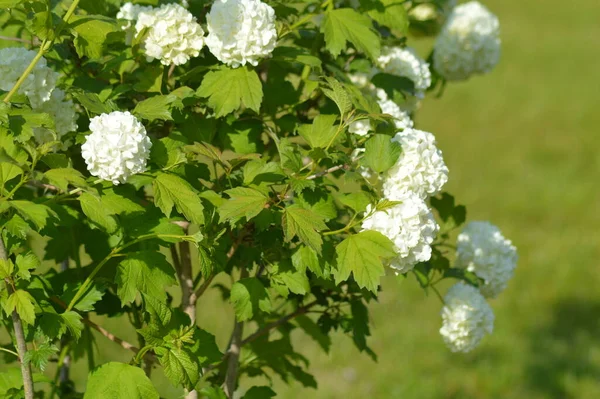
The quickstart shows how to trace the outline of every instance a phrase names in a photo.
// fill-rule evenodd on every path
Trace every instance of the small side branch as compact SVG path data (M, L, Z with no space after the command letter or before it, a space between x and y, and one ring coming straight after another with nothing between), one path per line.
M344 165L338 165L327 169L318 173L311 175L306 178L306 180L313 180L328 174L342 169L346 170L350 169L348 165L342 164Z

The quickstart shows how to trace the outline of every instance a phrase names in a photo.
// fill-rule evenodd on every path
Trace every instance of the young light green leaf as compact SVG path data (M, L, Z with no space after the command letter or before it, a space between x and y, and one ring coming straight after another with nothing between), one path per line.
M17 214L15 214L9 221L5 223L4 228L12 235L16 237L22 238L26 238L28 233L31 229L29 225L22 217Z
M100 398L113 399L159 399L159 394L141 368L118 362L108 362L90 372L84 396L84 399L96 399Z
M319 261L317 254L311 247L305 246L300 246L294 253L291 258L293 266L299 271L304 272L307 268L314 273L319 277L324 277L323 268Z
M399 143L392 141L390 136L380 134L376 134L365 143L365 152L363 157L361 160L362 165L370 168L378 173L382 173L388 170L396 163L402 151L402 147Z
M170 108L172 103L178 99L175 95L158 95L146 99L136 104L136 105L132 112L135 115L141 118L149 121L160 120L172 120L171 112Z
M111 100L104 102L100 99L97 93L83 92L75 92L73 95L78 102L90 113L95 114L109 113L118 109L116 105Z
M244 106L258 113L260 110L263 94L261 81L255 71L247 67L241 67L233 69L223 66L220 69L208 72L205 76L197 92L200 97L208 97L208 105L215 110L216 117L221 117L237 110Z
M230 197L230 199L224 202L219 208L219 214L223 220L228 220L234 223L242 217L246 217L246 220L250 220L261 212L269 200L268 196L257 190L252 188L237 187L226 191L225 191Z
M36 225L39 230L43 229L46 225L48 219L52 216L56 216L55 212L47 206L42 204L38 204L30 201L20 200L16 200L14 201L9 201L9 205L16 209L23 218L32 222Z
M50 169L44 173L44 177L48 180L49 184L53 185L57 187L63 191L67 191L70 184L76 187L86 187L87 184L83 175L78 171L72 168L57 168L55 169Z
M327 228L325 224L313 211L303 208L298 205L292 205L285 208L282 218L282 223L284 230L285 241L290 242L296 235L304 243L314 249L317 253L321 253L322 240L321 236L318 232Z
M351 272L358 285L362 288L366 288L375 293L379 285L381 276L385 275L382 259L389 258L395 256L393 243L386 237L378 232L367 230L356 234L349 236L336 247L337 261L337 268L334 273L336 284L349 279Z
M14 271L14 264L11 259L0 259L0 279L4 279L8 277L13 276L12 275Z
M337 115L325 115L321 114L316 116L312 124L303 124L298 127L298 132L307 142L312 148L325 148L331 143L338 131L338 125L334 125L337 118Z
M33 325L35 320L35 315L34 298L26 291L19 289L11 294L3 303L3 307L7 315L10 315L15 310L25 324Z
M159 172L153 183L155 194L154 202L160 208L167 217L169 217L173 206L190 221L199 224L204 224L203 206L199 197L190 184L181 178L175 175L167 173Z
M40 265L40 261L36 255L32 251L25 254L21 254L17 255L16 260L16 264L18 271L17 275L25 280L29 280L31 277L30 270L36 270Z
M103 206L101 199L97 196L84 192L79 197L80 204L83 212L91 221L105 230L109 233L114 233L118 228L117 220L110 214L105 206Z
M61 320L64 325L69 332L74 336L76 340L80 338L82 333L83 328L82 317L77 312L73 311L69 311L61 314L60 315Z
M380 41L378 36L372 26L371 20L367 17L350 8L341 8L328 11L325 13L325 17L321 26L321 32L325 34L326 49L336 58L342 51L346 49L346 41L350 42L359 50L365 53L372 59L376 60L380 53Z
M165 374L172 384L176 386L180 385L189 390L193 389L198 381L200 376L199 366L192 353L190 353L186 348L171 348L159 347L154 349L159 359L160 364L163 366Z
M26 364L30 364L44 372L47 363L48 364L50 357L56 354L59 349L54 345L50 343L42 343L36 347L27 351L24 357L24 361Z
M320 85L321 89L325 95L335 102L338 107L341 115L345 115L352 107L352 101L351 97L348 92L341 83L334 78L330 77L325 77L323 81L321 81Z
M398 36L406 35L408 29L409 23L407 12L403 5L404 1L398 0L360 0L361 5L367 10L368 15L380 24L386 26L394 31Z
M130 253L125 260L121 261L117 269L116 277L117 293L123 304L134 301L138 293L143 293L151 297L161 300L166 299L165 287L176 283L175 274L174 270L164 255L158 252L150 251L142 251L140 252Z
M269 295L261 281L256 278L246 278L238 281L234 284L231 290L230 302L234 305L235 312L238 320L243 321L251 319L261 310L267 312L271 312L271 303Z

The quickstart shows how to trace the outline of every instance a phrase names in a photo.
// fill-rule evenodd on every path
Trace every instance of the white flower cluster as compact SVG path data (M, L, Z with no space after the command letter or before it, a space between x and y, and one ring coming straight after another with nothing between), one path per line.
M443 322L440 332L446 344L452 352L468 352L477 346L484 336L493 332L494 316L492 309L481 294L477 289L463 282L459 282L450 288L444 299L444 305L441 312Z
M405 273L411 270L417 263L429 260L432 252L431 245L434 240L439 227L425 202L415 194L407 194L400 203L388 209L375 212L363 222L362 228L378 231L390 239L394 244L397 257L391 260L390 267L394 268L398 273ZM369 206L366 212L370 213L373 207Z
M496 16L478 2L473 1L454 7L434 45L433 64L437 72L448 80L463 80L474 74L489 72L498 63L500 56L501 42L499 36L499 22Z
M158 59L164 65L183 65L193 57L197 57L204 44L204 32L202 28L197 22L195 17L186 9L180 5L171 3L146 11L139 12L135 27L137 36L146 30L143 43L146 55L151 58Z
M141 12L149 12L154 8L151 6L144 6L136 4L135 5L130 2L126 2L120 9L115 18L122 20L127 22L122 25L122 30L126 30L126 44L130 45L135 35L135 22L137 21L138 17Z
M72 100L66 100L64 91L57 88L53 90L49 100L43 103L38 107L34 108L35 111L47 113L53 118L55 125L55 131L59 140L67 133L77 130L77 122L76 124L77 115L75 107ZM34 128L34 137L39 144L54 140L51 132L43 128ZM66 150L70 144L69 142L63 142L61 149Z
M511 241L505 238L497 227L488 222L476 221L467 224L457 238L457 252L456 267L470 271L486 282L481 288L481 292L485 297L494 298L506 288L508 281L513 275L518 258L516 248Z
M445 164L441 152L437 147L434 135L430 133L409 128L396 134L392 140L398 142L402 147L402 152L396 164L386 172L383 187L384 196L392 200L401 199L408 193L414 193L424 200L439 193L448 180L448 169Z
M47 66L46 60L42 57L20 87L18 93L26 95L34 108L49 100L54 89L59 75ZM0 50L0 89L6 91L11 90L21 75L26 69L36 55L36 52L18 47L5 48Z
M255 66L261 58L268 57L274 49L277 41L277 34L275 24L275 14L273 8L259 0L216 0L207 16L208 35L206 39L206 44L214 56L220 61L235 68L248 63Z
M128 112L115 111L108 114L102 114L91 119L90 124L91 134L86 137L86 141L81 148L83 157L91 174L105 180L110 181L114 184L125 183L130 176L144 171L150 154L151 143L142 124L132 115Z
M378 59L378 64L381 70L386 73L406 78L410 80L414 83L415 99L419 100L423 98L425 94L425 90L431 85L431 75L428 63L416 54L413 48L405 47L386 47L382 49L381 54Z

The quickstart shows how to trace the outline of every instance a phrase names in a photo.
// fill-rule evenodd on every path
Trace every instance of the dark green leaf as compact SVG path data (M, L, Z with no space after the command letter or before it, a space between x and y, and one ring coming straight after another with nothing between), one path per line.
M379 56L380 50L380 41L378 36L372 26L371 20L367 17L349 8L342 8L331 10L326 12L321 27L321 32L325 34L326 49L336 58L342 51L346 49L346 41L350 42L359 50L367 54L370 58L375 60Z
M175 274L174 270L164 255L158 252L148 251L142 251L128 254L127 258L119 263L117 270L116 279L116 283L118 287L117 293L123 304L135 300L138 293L143 293L151 297L161 300L166 299L165 287L176 283Z
M243 321L251 319L261 310L267 312L271 312L271 302L267 291L259 279L255 278L246 278L238 281L232 286L230 301L234 305L236 316L239 321Z
M159 172L153 183L155 194L155 203L163 212L168 218L174 205L189 221L199 224L204 224L203 206L199 197L190 184L178 176L171 174Z

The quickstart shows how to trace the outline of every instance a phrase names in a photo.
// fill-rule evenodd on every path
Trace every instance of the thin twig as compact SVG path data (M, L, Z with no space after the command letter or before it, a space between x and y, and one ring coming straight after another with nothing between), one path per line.
M32 373L30 364L24 360L27 352L27 346L21 319L16 310L13 310L11 315L17 344L17 351L21 368L25 399L33 399L34 395ZM2 239L2 235L0 233L0 260L8 261L7 253ZM13 293L13 287L12 282L7 277L6 281L6 285L9 295Z
M0 40L11 41L24 43L29 44L31 44L32 43L28 40L15 37L1 36L0 35Z
M334 172L341 169L348 170L349 166L345 164L341 165L339 165L332 167L320 172L307 177L306 180L312 180Z

